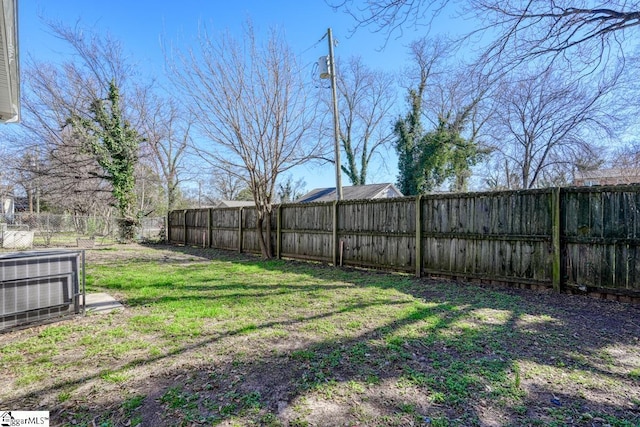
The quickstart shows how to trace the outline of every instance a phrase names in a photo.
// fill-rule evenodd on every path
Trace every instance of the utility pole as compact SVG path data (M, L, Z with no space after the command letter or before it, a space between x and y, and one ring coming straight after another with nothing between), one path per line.
M35 163L36 172L36 176L35 180L36 184L35 194L36 198L36 212L39 216L40 212L40 153L39 146L36 146L35 151L35 157L36 165Z
M334 142L335 156L336 178L336 199L339 201L343 199L343 195L341 177L340 142L339 121L339 117L337 95L337 84L334 54L333 48L334 48L332 33L332 31L330 27L327 34L329 49L329 68L331 82L333 106L334 126Z

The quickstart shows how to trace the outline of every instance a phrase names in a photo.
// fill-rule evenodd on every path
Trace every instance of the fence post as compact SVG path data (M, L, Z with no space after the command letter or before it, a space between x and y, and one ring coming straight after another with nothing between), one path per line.
M279 204L277 210L277 216L276 221L277 219L276 228L276 258L279 259L281 258L282 237L281 233L282 225L282 204Z
M188 230L187 223L187 214L188 210L185 209L183 212L183 217L184 227L183 225L184 231L184 245L187 246L188 244L188 239L187 234Z
M337 200L333 202L333 208L332 241L332 262L334 266L338 266L338 244L339 246L338 237L338 202Z
M562 263L561 232L561 189L558 187L552 189L551 198L552 196L552 254L553 258L552 267L552 281L553 287L556 292L560 292L562 287L562 273L561 269Z
M171 243L171 212L170 210L165 219L165 233L166 243L169 244Z
M419 279L422 275L422 269L423 265L422 254L422 198L421 194L416 196L415 209L416 209L415 214L416 218L415 229L415 274Z
M243 230L242 226L243 220L243 207L239 207L238 220L238 252L242 254L242 250Z
M213 209L209 207L208 211L207 224L207 247L211 248L212 246L211 238L212 232L212 213Z

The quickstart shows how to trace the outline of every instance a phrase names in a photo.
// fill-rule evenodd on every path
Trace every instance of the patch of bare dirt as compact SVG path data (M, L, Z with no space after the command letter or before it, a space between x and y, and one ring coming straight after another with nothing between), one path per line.
M398 351L402 356L390 359L387 347L369 348L357 370L349 361L361 343L384 340L384 330L369 331L356 340L322 344L310 334L305 335L293 325L282 326L283 336L259 337L236 335L195 338L192 345L173 353L171 348L164 349L155 359L142 362L132 353L121 359L112 355L104 355L115 368L124 368L129 378L123 382L103 380L106 368L101 365L97 370L77 373L63 386L44 377L30 390L21 390L18 397L6 389L15 386L10 375L0 380L0 387L5 390L1 409L51 409L54 425L166 426L187 425L356 426L399 425L515 426L526 425L573 426L640 425L640 307L584 297L450 282L418 280L405 292L420 300L462 307L450 313L451 333L465 334L470 330L489 331L478 349L466 350L454 338L429 344L407 340ZM492 390L483 390L482 397L471 396L460 402L452 402L446 394L432 391L451 380L437 364L443 360L466 361L472 350L474 362L507 366L496 374L517 385L511 406L492 402ZM87 263L114 265L140 260L162 263L205 263L212 259L226 258L238 262L256 260L251 256L203 249L160 246L123 245L86 251ZM60 324L102 322L111 329L126 324L133 314L129 311L118 316L82 318ZM0 335L1 346L39 336L44 326ZM524 301L510 316L504 315L511 303L487 296L487 291ZM154 339L142 333L128 338L133 341ZM74 364L70 354L53 361ZM305 265L305 269L317 269L320 276L326 267ZM456 325L460 310L464 312L464 324ZM358 272L363 275L380 276L382 272Z

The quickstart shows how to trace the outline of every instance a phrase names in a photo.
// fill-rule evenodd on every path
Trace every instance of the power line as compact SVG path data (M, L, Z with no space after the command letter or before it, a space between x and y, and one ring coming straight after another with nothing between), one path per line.
M299 55L303 55L304 54L310 50L314 48L320 43L327 37L327 33L325 33L321 38L309 47L303 51L299 53Z

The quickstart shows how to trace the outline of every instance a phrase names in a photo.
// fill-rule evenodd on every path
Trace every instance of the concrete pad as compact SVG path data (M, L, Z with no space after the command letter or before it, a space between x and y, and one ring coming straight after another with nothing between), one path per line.
M111 312L115 310L124 310L124 306L108 294L104 293L92 293L86 294L86 298L85 313L91 313L102 314Z

